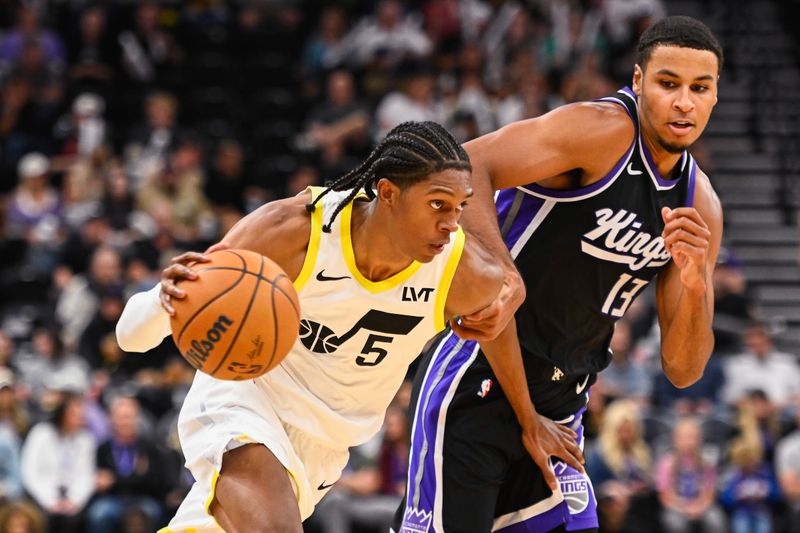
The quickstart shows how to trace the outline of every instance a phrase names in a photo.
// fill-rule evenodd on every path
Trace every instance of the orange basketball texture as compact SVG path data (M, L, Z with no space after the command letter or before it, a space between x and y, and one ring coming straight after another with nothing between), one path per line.
M210 262L196 264L192 268L198 275L198 279L178 282L187 295L183 298L171 300L176 313L171 318L173 338L183 357L194 367L216 378L226 380L240 380L258 377L278 365L290 350L299 333L299 302L291 281L281 268L268 258L248 250L230 249L209 254Z

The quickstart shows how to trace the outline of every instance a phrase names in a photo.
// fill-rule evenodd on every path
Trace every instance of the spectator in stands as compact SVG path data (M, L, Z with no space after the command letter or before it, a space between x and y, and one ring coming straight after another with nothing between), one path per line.
M234 211L242 215L247 212L245 205L245 191L252 185L246 170L244 152L240 143L233 139L224 139L218 143L212 160L206 172L207 179L204 185L204 192L216 214L220 215L224 211Z
M772 529L771 505L779 500L779 487L771 468L764 462L762 450L758 442L746 435L735 440L731 446L730 455L732 466L724 481L720 499L728 509L731 515L731 533L770 533Z
M715 304L714 302L715 313L713 327L715 339L715 354L729 355L741 349L742 333L754 318L754 304L752 296L748 289L741 262L729 248L721 247L712 280L714 287Z
M610 405L605 411L602 425L596 445L587 454L586 469L593 482L595 492L598 503L598 512L602 528L608 531L640 531L645 529L655 511L651 476L652 468L651 451L644 440L639 413L639 406L634 402L626 400L618 400Z
M100 91L104 96L108 96L113 85L116 71L119 65L120 51L109 28L109 23L106 10L102 6L96 5L90 5L81 13L78 26L69 37L67 44L69 64L68 75L72 82L82 88Z
M374 17L364 18L346 37L348 55L357 67L363 67L376 63L381 70L389 69L398 65L406 59L424 57L432 53L432 44L415 19L403 14L403 4L398 0L383 0L377 4Z
M602 374L598 376L600 383L599 387L603 394L613 399L626 398L636 401L643 405L647 403L650 394L652 383L652 378L645 365L637 356L632 344L631 329L629 323L624 320L619 320L616 324L610 346L613 356L611 364Z
M0 41L0 62L3 66L16 63L21 60L25 47L31 43L36 43L41 50L41 54L48 69L55 71L62 69L64 65L65 57L64 47L60 38L56 33L41 26L40 21L40 13L36 7L24 4L17 10L17 23Z
M781 409L794 400L800 398L800 367L795 356L775 350L769 331L764 324L756 323L747 328L745 334L746 352L732 356L724 362L726 384L722 397L729 403L735 403L743 399L748 392L756 389L763 390L771 402Z
M58 191L49 185L49 173L50 161L41 153L31 153L24 156L18 164L19 183L8 202L6 217L6 234L12 238L24 239L27 244L27 263L38 275L52 271L64 234L63 205Z
M330 71L343 65L347 53L344 38L348 25L347 15L340 6L330 5L324 8L320 16L318 27L307 43L304 52L304 61L307 71L312 74L318 74Z
M800 409L795 410L795 428L793 432L777 443L775 458L775 469L780 485L781 491L788 507L787 526L786 531L800 531Z
M167 159L168 155L177 148L179 140L179 128L177 122L178 102L172 94L161 91L157 91L150 94L145 101L145 122L135 126L128 136L128 143L125 148L126 169L137 183L161 167Z
M0 367L0 427L7 427L21 439L27 433L29 426L29 416L22 403L17 396L16 383L16 378L13 372L8 367Z
M22 493L22 487L19 463L20 438L22 433L18 431L17 426L0 418L0 503L19 499ZM14 395L14 376L10 369L0 366L0 417L2 417L3 404L7 401L5 397L9 394Z
M87 510L87 532L92 533L114 533L122 529L122 520L125 514L134 508L141 510L147 519L147 531L153 531L158 527L162 514L162 508L159 500L167 491L164 463L161 453L155 445L139 434L140 420L139 404L134 398L122 396L115 399L111 405L112 437L97 449L96 475L96 485L97 497Z
M131 80L143 86L156 85L164 85L175 73L169 69L182 61L182 53L171 35L160 28L160 22L161 8L157 2L148 0L138 3L135 15L134 26L131 30L126 30L121 33L118 38L121 48L121 60L126 72Z
M724 513L715 503L717 494L714 465L704 459L702 452L702 435L700 426L697 420L692 418L683 418L676 423L673 433L673 449L660 458L655 469L656 484L662 506L661 521L666 533L688 533L692 532L715 533L725 530L726 525Z
M367 132L370 124L370 118L366 106L357 99L354 78L350 72L343 70L336 70L328 76L326 87L326 100L312 109L306 117L306 129L302 135L303 148L322 151L346 149L351 155L360 155L368 146Z
M79 396L68 393L54 411L52 422L42 422L33 427L22 448L21 466L23 483L26 490L47 513L51 533L76 533L81 531L81 512L94 491L94 467L95 442L84 426L83 399Z
M60 282L63 287L58 297L56 308L56 317L63 326L62 337L64 344L68 350L76 350L82 334L96 312L102 295L106 293L116 293L122 290L122 261L118 252L109 246L101 246L95 250L91 257L87 274L70 275L68 280Z
M34 331L30 345L27 349L21 349L14 362L19 370L20 382L36 405L46 408L47 399L53 396L53 392L67 388L74 391L84 391L89 385L89 367L83 359L66 349L56 329L44 327L40 327Z
M19 501L4 506L0 506L0 532L5 533L45 533L45 518L36 506L26 501Z
M375 140L379 141L394 127L407 120L420 121L431 121L444 122L444 117L435 93L436 83L435 78L430 66L422 63L407 63L403 69L405 73L402 90L392 92L385 96L376 109L375 116L376 123Z

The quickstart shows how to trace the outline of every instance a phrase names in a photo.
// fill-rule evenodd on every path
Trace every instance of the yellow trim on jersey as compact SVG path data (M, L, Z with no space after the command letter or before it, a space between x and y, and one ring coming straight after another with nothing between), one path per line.
M211 505L215 496L216 485L219 477L219 473L215 467L214 469L211 482L211 486L209 495L205 502L204 507L206 512L214 521L218 527L222 528L213 515L210 510Z
M178 532L170 529L166 527L164 528L160 529L156 532L159 533L180 533ZM183 533L196 533L197 530L194 528L190 528L183 530Z
M341 211L341 241L344 260L354 278L359 284L370 292L375 293L382 292L397 286L407 280L418 271L422 264L415 260L406 268L385 280L375 282L364 277L358 269L356 263L352 244L351 231L351 220L353 201Z
M437 333L445 328L445 307L451 283L460 260L463 251L465 240L465 234L460 226L456 232L455 241L448 259L437 289L435 302L434 315L434 326Z
M293 283L295 291L299 293L312 274L315 265L319 247L323 221L323 211L322 206L319 202L315 209L311 214L311 231L305 259L299 275ZM308 187L306 190L311 192L312 202L324 189L320 187Z

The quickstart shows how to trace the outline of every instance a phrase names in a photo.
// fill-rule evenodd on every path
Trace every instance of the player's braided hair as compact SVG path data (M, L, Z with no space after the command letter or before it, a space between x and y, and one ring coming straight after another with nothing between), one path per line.
M351 189L350 193L343 201L339 203L327 223L322 228L324 232L329 233L334 220L341 210L355 198L362 188L370 199L375 199L374 186L380 178L386 178L403 188L425 179L431 174L449 169L462 170L472 170L467 153L445 128L434 122L425 122L405 122L392 129L361 165L337 179L305 208L309 211L314 211L318 201L331 190L340 191Z

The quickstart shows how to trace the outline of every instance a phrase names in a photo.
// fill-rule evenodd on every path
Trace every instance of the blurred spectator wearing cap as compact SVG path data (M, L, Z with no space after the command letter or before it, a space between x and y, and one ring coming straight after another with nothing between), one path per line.
M36 506L26 501L19 501L4 506L0 506L0 532L7 533L45 533L45 518Z
M121 530L123 516L133 508L143 511L148 521L148 531L153 531L158 527L162 514L162 508L158 501L169 489L168 474L162 454L156 446L140 434L140 415L139 404L134 398L121 396L112 401L111 408L112 437L98 447L96 481L97 496L87 510L87 533L114 533Z
M722 247L718 256L717 264L712 278L715 300L714 306L715 312L714 321L712 326L715 339L714 353L727 355L735 352L741 348L742 332L754 318L755 305L742 270L742 263L730 248Z
M63 145L60 152L64 155L72 155L86 157L91 156L100 148L107 144L108 138L108 127L104 117L105 109L105 102L102 97L94 93L85 92L78 95L73 102L70 114L63 117L56 126L55 135L62 139Z
M673 430L673 449L660 458L655 468L656 484L662 506L661 521L667 533L688 533L692 531L706 533L716 533L725 530L726 523L724 513L715 503L717 494L714 465L704 458L702 452L702 431L698 420L691 418L685 418L678 421Z
M745 341L746 349L743 353L729 357L724 363L725 379L726 383L723 393L723 399L729 403L735 403L743 399L750 390L763 390L770 401L781 410L792 401L800 398L800 367L795 356L775 350L769 331L765 325L756 322L745 330Z
M795 430L777 444L775 456L775 469L783 496L787 504L788 510L786 521L786 531L800 531L800 408L795 407Z
M54 411L52 421L42 422L33 427L22 447L22 479L26 490L47 513L51 533L76 533L82 531L81 513L94 491L95 461L95 443L92 436L85 428L83 400L79 395L66 394Z
M62 338L65 345L69 350L75 350L78 345L78 341L99 307L101 298L107 293L119 293L123 288L122 267L122 259L120 255L115 249L105 245L96 248L91 257L88 271L84 274L68 275L63 279L56 280L59 286L60 292L57 297L56 310L56 318L62 326Z
M50 273L54 267L64 235L63 203L58 191L49 185L49 159L39 153L30 153L21 159L18 165L19 184L13 192L6 206L6 235L11 238L24 240L27 245L25 265L32 270L35 277Z
M7 396L14 396L14 376L10 369L0 366L0 503L11 500L16 500L21 496L22 492L21 474L19 468L20 433L14 424L7 423L2 419L3 404L7 403Z

